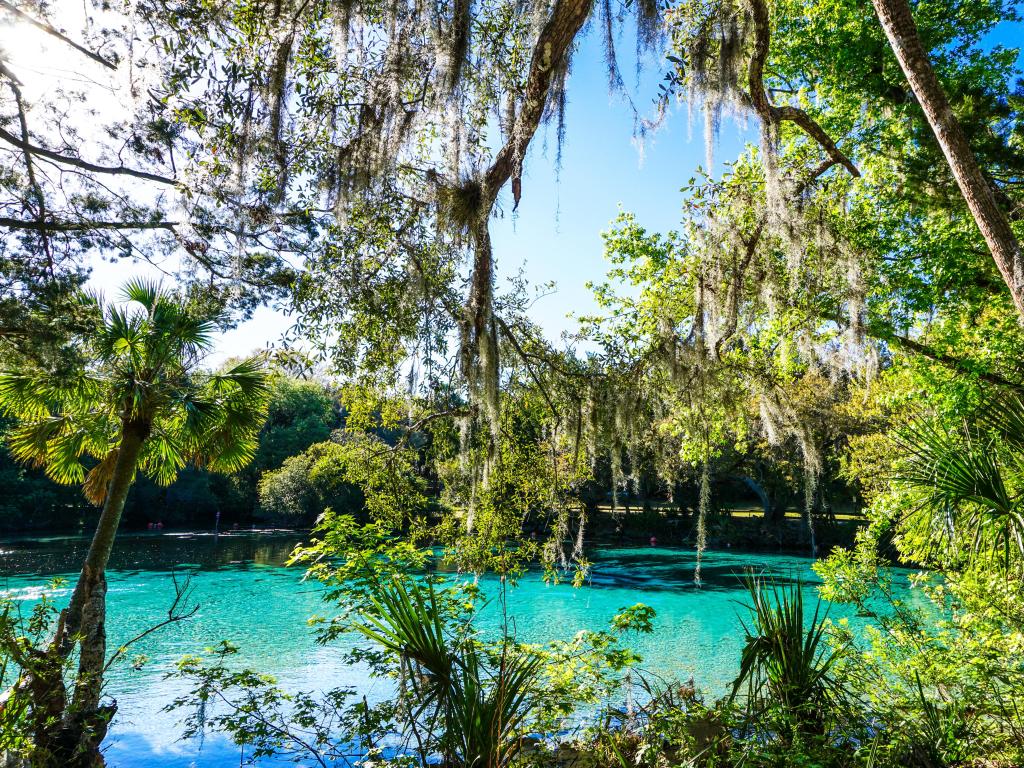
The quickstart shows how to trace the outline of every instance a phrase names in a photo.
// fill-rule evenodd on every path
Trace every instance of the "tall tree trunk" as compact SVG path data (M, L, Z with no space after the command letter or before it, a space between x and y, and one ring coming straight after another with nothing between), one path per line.
M895 54L946 158L953 175L1010 292L1018 312L1024 317L1024 256L1005 212L1000 209L962 130L923 46L907 0L872 0L877 16Z
M62 616L53 650L56 658L67 658L77 640L80 652L73 699L60 722L52 723L47 734L37 736L37 746L44 755L47 765L90 766L103 764L98 750L116 708L99 706L106 660L105 601L107 588L105 573L128 493L134 481L139 455L150 430L149 423L126 420L122 426L122 439L102 510L90 548L68 607Z

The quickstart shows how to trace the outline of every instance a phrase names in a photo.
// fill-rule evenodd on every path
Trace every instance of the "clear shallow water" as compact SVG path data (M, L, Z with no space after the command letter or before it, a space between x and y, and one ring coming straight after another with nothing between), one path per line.
M127 655L146 654L151 659L140 671L121 663L111 671L106 692L118 701L119 711L106 746L108 763L113 768L222 768L239 764L239 749L221 737L208 736L203 744L179 741L181 713L162 713L161 708L186 690L179 681L163 679L182 655L198 653L226 638L240 647L239 662L276 676L286 689L321 690L343 684L356 686L371 698L387 695L387 682L370 679L362 669L344 664L342 644L322 648L315 643L305 619L324 610L318 585L301 582L302 570L281 565L301 535L245 532L220 535L153 533L121 536L115 549L108 578L108 641L110 649L164 618L174 594L172 571L192 573L193 601L200 606L194 618L166 627L141 641ZM642 601L657 610L654 634L635 638L631 645L644 657L643 667L665 677L694 678L698 686L714 694L722 693L735 674L742 640L739 616L744 595L741 575L752 567L781 581L803 579L812 605L816 580L808 557L709 551L704 555L701 589L693 585L694 551L648 547L599 549L589 554L595 566L589 586L545 585L539 575L529 574L508 595L507 604L518 638L531 643L570 638L581 629L602 629L618 610ZM0 541L0 590L19 601L26 613L55 574L73 578L89 544L84 538L51 538ZM501 619L495 602L481 613L481 626L497 631ZM484 579L484 590L493 598L497 592L497 581ZM70 587L54 595L59 604L69 599ZM847 615L836 607L832 617Z

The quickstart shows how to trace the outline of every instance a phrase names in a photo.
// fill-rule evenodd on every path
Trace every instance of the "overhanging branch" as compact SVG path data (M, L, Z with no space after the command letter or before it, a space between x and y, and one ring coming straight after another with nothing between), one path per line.
M52 26L33 17L5 0L0 0L0 8L8 12L34 27L57 39L96 62L109 69L116 70L116 65L107 59L72 40Z
M558 0L533 49L528 77L525 85L523 103L518 119L517 129L498 153L484 177L485 194L492 205L499 190L512 177L518 180L525 153L543 117L554 75L565 59L576 37L589 16L592 4L590 0Z
M884 341L895 344L905 350L927 358L957 373L975 377L980 380L995 386L1012 389L1019 392L1024 392L1024 385L1012 381L994 373L975 370L971 367L969 362L936 349L921 342L896 334L892 334L882 337Z
M748 0L752 13L755 29L754 49L748 68L748 86L751 105L761 120L770 125L778 125L783 122L791 122L798 127L824 150L834 164L842 165L852 176L859 177L860 173L855 164L845 155L822 127L804 110L790 105L776 106L772 104L764 84L764 69L770 50L770 16L765 0Z
M23 151L32 155L47 159L59 164L67 165L91 172L112 175L122 175L168 185L176 185L178 181L161 175L122 166L105 166L89 162L76 157L62 154L30 143L5 130L0 127L0 139L19 148Z
M144 222L96 221L57 221L49 220L41 222L37 220L26 220L7 217L0 217L0 228L45 232L84 232L96 230L144 230L163 229L171 231L180 223L166 221Z

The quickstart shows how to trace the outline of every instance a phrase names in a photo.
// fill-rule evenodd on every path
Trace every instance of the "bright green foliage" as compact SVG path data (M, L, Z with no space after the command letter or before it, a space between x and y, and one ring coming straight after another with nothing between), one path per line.
M442 536L449 549L448 556L468 571L491 571L510 576L520 573L526 563L540 557L549 577L556 579L571 569L575 579L584 577L587 566L582 550L582 534L585 524L578 488L592 473L579 436L560 426L539 388L513 381L502 395L501 429L503 436L496 456L488 460L484 443L475 442L463 447L457 437L440 426L434 430L433 453L436 470L443 485L441 501L461 519ZM547 532L543 539L523 540L528 530ZM486 468L486 483L472 469L477 462ZM559 403L569 409L572 403Z
M824 592L830 600L850 603L873 622L860 640L844 622L832 627L839 641L850 645L858 652L847 654L836 670L872 714L888 726L879 736L875 749L879 765L958 765L981 756L993 766L1014 766L1024 759L1024 745L1019 738L1024 701L1024 671L1018 661L1024 651L1024 616L1020 608L1024 598L1019 581L981 566L961 571L946 570L942 575L922 573L911 578L915 588L910 599L895 597L894 580L907 577L890 573L877 554L877 539L865 535L854 553L840 552L817 566L825 581Z
M270 381L270 397L266 421L260 435L259 446L252 466L260 471L272 470L281 466L287 458L296 456L314 444L325 441L330 437L331 431L339 425L340 419L337 407L329 389L318 381L305 381L275 374Z
M287 458L300 454L314 444L328 440L341 421L339 409L328 385L315 381L296 380L280 373L272 373L270 377L266 420L258 435L258 446L253 460L241 470L229 473L213 473L204 468L185 467L170 487L160 486L144 476L137 479L125 509L126 522L133 526L158 518L168 525L209 525L219 511L222 525L250 520L256 512L262 518L278 522L297 519L294 510L265 506L257 512L258 482L264 473L278 469ZM0 456L0 475L9 491L7 504L0 505L0 517L9 527L44 529L76 527L88 513L89 504L74 491L56 486L41 471L17 464L5 449ZM342 503L329 501L307 511L311 522L327 503ZM238 360L219 365L222 370L233 366Z
M541 659L521 652L512 646L502 646L496 663L489 663L471 639L448 638L433 587L422 588L397 581L381 590L380 597L373 600L374 613L365 615L357 630L399 659L402 667L401 685L408 686L414 708L410 712L410 728L416 728L420 719L424 733L439 732L438 747L446 762L465 765L486 765L501 768L512 764L522 746L521 737L532 707L541 693L540 681Z
M818 566L827 599L851 603L873 620L859 654L847 656L840 668L851 687L891 729L879 739L878 752L882 764L956 765L983 757L993 765L1017 765L1024 756L1020 714L1024 699L1024 678L1020 664L1024 623L1017 501L1021 450L1019 435L1020 398L1014 393L983 399L958 397L954 387L950 406L938 399L931 413L912 421L894 437L880 438L868 456L868 446L858 445L854 471L863 476L888 466L888 481L871 488L872 523L852 550L840 550ZM938 569L913 576L916 600L899 600L893 595L892 576L879 552L886 539L893 540L898 556ZM841 625L836 634L849 644L857 638Z
M433 555L432 549L418 541L415 528L408 537L397 536L385 522L360 524L353 515L339 514L328 508L319 519L311 543L296 547L289 562L306 566L306 578L318 581L325 586L324 603L338 609L337 615L330 617L316 616L312 621L318 628L318 639L326 644L351 629L352 613L370 609L382 586L397 578L424 572ZM464 595L459 595L452 605L456 615L471 609L476 590L468 586Z
M710 135L722 118L748 119L752 110L762 132L760 145L727 160L719 177L701 174L685 185L681 226L667 235L647 232L639 215L621 214L605 238L611 281L594 289L602 311L585 333L600 343L609 377L626 370L621 387L638 398L629 410L648 423L624 437L635 451L648 443L659 446L665 478L696 465L711 465L734 450L802 464L790 485L802 485L808 511L823 512L819 479L834 475L850 441L870 443L875 430L902 421L923 397L947 413L977 400L980 385L1014 385L1023 336L1003 284L873 14L843 3L722 2L674 4L666 14L673 70L661 92L664 106L682 96L705 110ZM983 40L996 24L1017 18L1015 6L985 0L939 5L915 4L915 20L1004 209L1020 205L1021 141L1016 52L986 45Z
M899 448L907 458L899 465L894 480L907 488L911 498L906 502L910 510L904 529L904 552L914 553L923 561L955 565L967 560L979 563L995 559L1005 570L1024 561L1024 509L1021 505L1021 492L1024 486L1021 470L1024 453L1024 401L1016 394L988 401L956 430L934 420L914 422L900 437Z
M216 321L193 314L189 307L156 285L139 281L125 284L122 305L88 298L99 306L96 322L78 341L94 360L85 370L62 375L36 368L0 374L0 409L19 423L9 434L8 445L15 459L44 468L51 479L64 484L83 483L88 498L101 502L114 465L123 424L139 422L150 426L139 458L139 469L161 484L169 484L188 462L220 472L234 472L247 464L255 455L257 434L263 423L267 391L263 364L257 359L245 360L222 372L207 374L197 368L211 345Z
M435 543L464 571L493 570L513 580L537 557L551 576L586 573L584 485L609 478L614 511L624 490L672 494L682 478L698 489L697 551L705 546L713 475L736 473L787 499L802 491L812 549L816 522L828 521L830 479L840 471L870 506L872 533L822 566L826 596L854 603L875 621L861 655L845 652L855 638L840 623L827 649L824 616L806 617L798 593L757 587L733 704L708 707L695 692L647 692L668 739L630 724L598 742L623 765L697 762L751 765L883 764L921 766L975 762L1020 765L1020 569L1024 559L1019 398L991 395L1020 389L1024 336L995 267L874 16L849 0L761 0L583 5L602 24L610 54L624 8L639 11L641 44L664 45L669 64L658 106L683 96L706 112L709 148L722 116L758 120L761 143L685 184L679 230L658 235L624 212L605 237L611 281L596 289L601 316L586 319L584 334L595 350L585 361L554 349L531 322L524 285L497 297L488 225L500 187L520 182L532 132L523 115L560 118L573 43L539 70L554 75L538 94L528 87L554 16L572 3L307 3L132 5L150 36L127 54L158 73L132 154L146 156L167 142L184 164L188 254L227 278L259 278L260 293L292 290L299 340L309 335L345 378L346 430L333 439L316 393L293 391L309 408L294 436L267 429L263 505L315 515L357 487L371 526L327 510L314 543L296 553L339 601L340 616L324 621L323 640L352 629L352 611L361 611L372 645L355 654L401 684L397 700L379 708L351 706L336 720L376 748L383 734L402 733L451 762L503 765L516 757L527 715L548 725L572 703L608 690L606 673L633 661L607 634L589 633L548 652L561 671L541 673L539 650L476 639L468 621L479 597L474 587L417 586ZM241 413L263 397L254 366L208 376L193 369L210 329L143 297L141 310L107 309L94 342L97 366L74 379L18 374L0 379L0 406L27 422L11 438L13 450L63 482L83 481L97 495L118 441L119 419L149 424L141 468L165 483L190 459L229 471L252 457L256 424ZM1022 125L1016 52L984 45L987 34L1018 11L1000 0L914 3L915 21L1000 206L1011 213L1022 204ZM215 724L267 751L304 749L287 722L318 723L316 699L285 696L267 679L227 671L228 646L214 667L186 663L202 700L229 690L239 706ZM48 256L55 241L78 254L110 196L50 211L89 225L48 236L41 204L56 195L12 174L3 184L13 209L33 213L13 252ZM940 569L921 606L894 605L890 616L868 605L881 583L877 552L891 543L897 557ZM633 608L616 619L617 630L650 627L648 612ZM335 759L337 743L313 724L312 752ZM503 146L512 162L489 189L488 169ZM553 694L533 709L528 700L544 674ZM294 281L280 256L301 252L304 266ZM168 346L160 328L179 321L182 345ZM112 209L136 225L147 211L115 204ZM546 542L519 542L534 526L549 533ZM747 711L733 708L745 682Z
M325 442L315 444L299 455L288 458L280 468L262 474L259 483L259 516L296 525L313 520L328 508L341 512L362 512L363 499L357 488L346 479L345 466L345 449L337 443Z
M55 579L49 583L27 618L22 616L16 602L6 597L0 599L0 685L9 691L0 708L0 747L10 759L28 759L32 756L31 711L27 697L17 695L11 689L24 671L35 670L36 666L47 661L38 650L46 643L52 633L59 612L52 595L65 585L63 579Z

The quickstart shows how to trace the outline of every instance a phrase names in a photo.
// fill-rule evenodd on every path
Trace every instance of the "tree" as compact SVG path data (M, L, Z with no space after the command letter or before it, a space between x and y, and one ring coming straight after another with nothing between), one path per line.
M872 0L876 13L893 50L924 113L972 215L989 249L1010 292L1018 312L1024 317L1024 254L1006 213L999 206L991 185L978 163L942 86L932 66L915 24L909 2L905 0Z
M0 233L0 339L24 343L27 332L44 336L67 324L74 316L52 311L49 326L34 321L36 306L68 298L87 276L86 260L129 258L157 263L163 273L173 272L182 283L200 285L211 301L249 312L270 296L280 297L295 274L282 254L297 246L300 227L277 239L268 231L248 232L235 227L236 214L220 219L211 201L194 197L204 173L187 164L189 134L167 117L154 91L164 71L158 62L165 53L152 40L142 41L134 30L142 18L87 5L58 13L38 0L5 0L0 3L0 22L16 32L0 54Z
M62 484L82 484L85 495L103 508L86 559L67 608L63 613L47 656L49 674L34 670L30 686L39 764L88 765L94 762L114 708L100 706L106 651L106 569L128 492L140 470L162 484L170 483L188 462L230 473L252 460L266 408L267 385L262 363L256 359L245 360L224 371L209 375L198 368L210 346L217 319L199 315L186 303L156 285L136 280L123 288L124 306L86 298L97 306L96 324L78 340L91 357L88 368L63 376L39 369L0 374L0 410L19 422L8 440L13 454L19 461L44 467L48 477ZM77 644L80 658L69 703L62 677L62 664Z
M347 481L344 472L346 452L343 446L333 442L315 443L301 453L287 458L280 467L266 472L260 477L258 488L259 505L256 511L258 517L276 522L284 522L291 525L311 523L328 508L342 514L356 514L361 511L363 500L357 488Z

